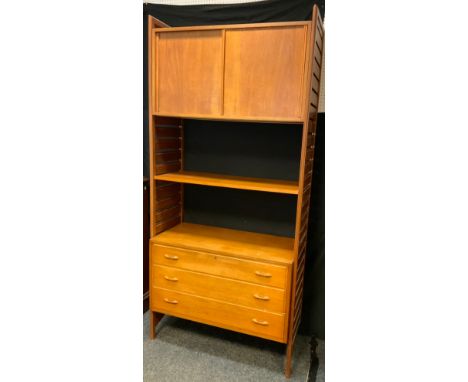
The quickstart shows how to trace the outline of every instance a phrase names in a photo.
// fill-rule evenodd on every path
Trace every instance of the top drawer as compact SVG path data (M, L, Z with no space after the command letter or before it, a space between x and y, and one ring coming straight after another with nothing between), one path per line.
M206 273L239 280L286 289L286 284L288 277L288 270L286 266L281 266L272 264L246 260L227 256L216 255L202 252L186 250L173 247L169 247L153 244L151 248L151 260L152 264L156 264L177 267L193 271Z

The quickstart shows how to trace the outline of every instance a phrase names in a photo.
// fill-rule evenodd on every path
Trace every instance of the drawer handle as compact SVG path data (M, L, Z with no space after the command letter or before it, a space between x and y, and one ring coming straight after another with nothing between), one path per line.
M254 298L261 300L267 301L270 300L269 296L265 296L267 295L263 296L258 294L254 294Z
M258 319L254 318L251 320L256 324L264 326L268 326L269 322L268 324L268 321L256 320Z
M174 255L163 254L165 255L163 256L167 259L172 260L178 260L179 258L178 256Z
M269 273L259 271L255 271L255 274L259 276L269 278L273 276Z
M178 304L178 301L176 300L171 300L167 298L164 298L164 301L167 303L174 304Z
M174 277L166 276L165 274L164 278L169 281L176 282L178 281L178 278Z

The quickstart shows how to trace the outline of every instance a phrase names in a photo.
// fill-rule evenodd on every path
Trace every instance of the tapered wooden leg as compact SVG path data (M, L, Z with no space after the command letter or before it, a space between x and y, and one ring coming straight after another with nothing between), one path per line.
M156 335L156 326L163 316L163 314L151 311L150 312L150 325L149 338L151 339L155 339Z
M293 342L291 340L287 345L286 355L285 364L285 371L284 369L285 376L286 378L290 378L292 371L291 365L292 361Z
M152 311L150 311L150 326L149 337L150 339L154 339L155 337L155 325L156 327L155 319L155 315L156 313Z

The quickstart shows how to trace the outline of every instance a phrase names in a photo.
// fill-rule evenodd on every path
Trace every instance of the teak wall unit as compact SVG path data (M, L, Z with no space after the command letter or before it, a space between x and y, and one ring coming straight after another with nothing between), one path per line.
M163 313L252 335L286 344L285 375L290 376L293 347L301 316L308 221L318 100L319 94L324 32L318 8L314 4L311 21L171 28L149 15L149 70L150 188L150 306L151 314L150 337L155 339L155 328ZM297 124L301 136L299 173L296 180L275 179L271 177L247 177L237 174L226 174L184 170L184 132L191 120L210 120L222 124L228 121L245 124L273 123L278 125ZM258 229L241 230L211 225L195 224L184 217L184 194L192 190L185 187L243 190L247 193L274 193L281 198L295 198L295 216L292 225L293 237L272 235Z

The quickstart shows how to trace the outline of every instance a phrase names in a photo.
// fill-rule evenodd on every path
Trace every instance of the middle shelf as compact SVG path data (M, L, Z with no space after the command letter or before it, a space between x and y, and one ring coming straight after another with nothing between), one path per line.
M221 174L189 171L181 171L177 172L167 173L154 176L155 181L156 180L168 181L173 182L220 187L268 192L297 195L298 193L298 182L294 181L278 180L257 178L234 176Z

